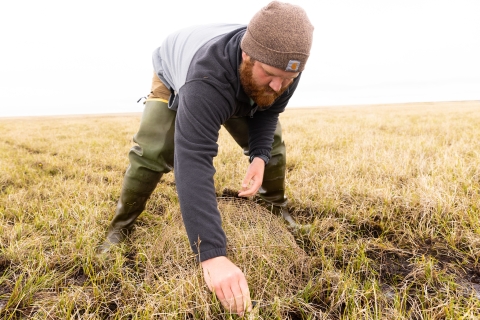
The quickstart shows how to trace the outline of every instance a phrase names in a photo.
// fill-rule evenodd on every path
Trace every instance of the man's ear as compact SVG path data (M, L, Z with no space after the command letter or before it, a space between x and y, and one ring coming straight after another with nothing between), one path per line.
M248 54L243 51L242 52L242 59L245 60L249 59L249 58Z

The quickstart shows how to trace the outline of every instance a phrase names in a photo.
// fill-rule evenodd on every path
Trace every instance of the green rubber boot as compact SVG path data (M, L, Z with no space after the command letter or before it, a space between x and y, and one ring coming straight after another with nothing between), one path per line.
M286 161L286 148L282 136L282 131L280 122L278 122L276 130L274 134L274 141L272 145L271 158L265 169L264 177L262 185L258 193L261 199L259 202L263 204L269 211L278 216L281 216L287 223L289 228L295 230L307 230L311 226L298 224L290 214L287 208L288 201L285 195L285 183Z
M174 125L176 113L168 108L166 103L157 99L150 99L146 101L139 129L133 138L137 145L132 148L129 153L130 164L124 176L121 193L114 216L108 229L106 239L98 248L98 252L107 252L112 246L121 242L130 234L136 220L145 208L148 199L155 189L163 174L172 170L173 166L174 142Z

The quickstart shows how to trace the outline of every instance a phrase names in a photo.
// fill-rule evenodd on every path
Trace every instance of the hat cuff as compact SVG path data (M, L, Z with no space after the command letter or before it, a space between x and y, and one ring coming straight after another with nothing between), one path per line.
M281 52L273 50L262 45L255 40L248 29L247 30L242 40L241 45L242 50L254 59L258 61L282 70L293 72L302 72L308 59L309 54L297 52Z

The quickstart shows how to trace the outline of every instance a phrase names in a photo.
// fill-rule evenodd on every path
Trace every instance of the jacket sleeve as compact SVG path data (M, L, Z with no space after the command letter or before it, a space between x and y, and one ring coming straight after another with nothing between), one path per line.
M231 104L225 96L206 81L194 81L184 85L179 92L179 104L177 112L175 130L175 143L174 170L177 190L184 223L192 250L197 254L197 260L202 261L226 254L226 237L221 224L221 217L218 209L214 183L215 169L213 165L213 158L217 155L218 149L217 141L221 124L229 118L232 111Z
M296 89L300 79L301 73L294 81L290 87L278 98L272 106L265 110L259 110L252 115L248 120L249 130L249 150L250 160L257 156L269 160L271 157L271 151L274 137L274 133L278 122L279 114L284 111L289 101Z

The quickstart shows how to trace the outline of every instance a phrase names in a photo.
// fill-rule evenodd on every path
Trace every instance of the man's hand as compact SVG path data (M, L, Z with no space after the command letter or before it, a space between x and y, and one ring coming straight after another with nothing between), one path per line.
M248 168L244 179L242 182L241 190L237 196L243 197L254 196L258 191L262 185L265 166L265 162L260 158L256 156L251 163Z
M250 312L252 309L252 305L248 285L245 277L242 271L225 256L221 256L201 262L203 270L205 282L210 290L215 293L217 297L222 304L224 308L230 312L234 312L243 317L245 311Z

